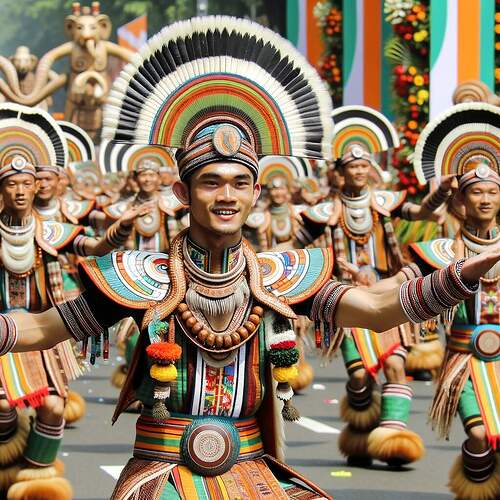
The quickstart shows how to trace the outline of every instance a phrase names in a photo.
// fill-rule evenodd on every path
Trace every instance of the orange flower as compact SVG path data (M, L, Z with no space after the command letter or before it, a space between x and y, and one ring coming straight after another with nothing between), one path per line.
M416 96L412 95L411 95L409 96L408 97L408 102L412 104L416 103L417 101L417 100Z
M414 84L417 86L422 86L424 83L424 78L420 75L416 75L414 78Z
M179 359L182 352L182 348L178 344L166 342L160 342L151 344L146 348L146 352L149 357L154 360L163 361L175 361Z
M410 130L416 130L418 126L418 123L414 120L410 120L407 125Z

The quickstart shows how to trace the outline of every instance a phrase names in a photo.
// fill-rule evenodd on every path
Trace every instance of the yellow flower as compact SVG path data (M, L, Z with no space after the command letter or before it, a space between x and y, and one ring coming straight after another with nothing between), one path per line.
M153 364L150 369L150 376L155 380L162 382L170 382L176 380L177 376L177 370L174 364L165 365Z
M414 77L414 84L417 86L422 86L424 83L424 78L420 75L418 75Z
M415 33L414 33L413 37L416 42L421 42L428 38L428 34L427 30L422 30Z
M425 11L421 11L417 13L417 18L421 21L425 20L427 16L426 17L426 13Z
M417 73L417 71L416 67L412 66L411 65L408 69L408 73L413 76Z
M295 379L298 375L298 371L296 365L285 367L273 367L273 378L278 382L289 382Z
M423 89L422 89L417 92L417 102L419 105L423 105L426 101L428 101L429 96L429 92L427 90Z

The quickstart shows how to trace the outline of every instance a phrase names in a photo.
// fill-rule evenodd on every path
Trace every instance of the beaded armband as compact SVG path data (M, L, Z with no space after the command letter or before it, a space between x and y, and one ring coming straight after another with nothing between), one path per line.
M76 341L82 341L82 356L85 358L87 354L88 338L92 338L90 362L94 365L96 357L103 355L104 359L108 359L109 355L109 336L107 328L105 328L98 322L84 297L81 295L74 299L55 305L68 331Z
M416 278L403 283L400 289L400 301L403 309L409 320L415 323L419 323L435 317L445 310L450 309L472 295L477 291L478 284L474 284L472 289L462 281L460 274L465 259L462 259L423 278Z
M412 262L404 266L400 271L406 276L407 280L410 280L416 278L422 277L422 273L418 265Z
M344 293L353 287L336 281L330 280L318 292L315 297L312 305L310 317L315 323L315 340L317 348L323 348L329 351L333 342L333 351L335 351L339 344L339 340L336 335L337 329L335 325L335 313L339 303ZM321 330L321 325L323 325L323 333Z
M0 314L0 356L4 355L10 352L14 347L17 341L18 336L17 331L17 327L15 321L9 316L4 314Z
M445 203L451 194L451 190L444 190L440 187L430 194L423 202L423 206L430 211L433 212L438 208L444 203Z
M118 221L111 226L107 229L105 236L106 241L113 247L118 248L124 245L127 241L129 237L133 227L133 225L128 226L124 226Z

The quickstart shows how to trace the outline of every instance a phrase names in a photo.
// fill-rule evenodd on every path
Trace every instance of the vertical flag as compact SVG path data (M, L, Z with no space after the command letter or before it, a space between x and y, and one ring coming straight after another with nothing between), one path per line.
M452 95L457 85L467 80L481 80L492 89L494 88L494 34L495 0L431 0L430 9L431 19L430 62L430 117L432 118L452 105Z
M287 0L286 7L286 36L308 60L312 65L316 67L321 57L323 49L320 32L320 28L317 25L317 21L312 11L318 0Z
M142 45L146 43L147 39L147 15L145 14L118 28L117 32L118 44L132 51L138 51Z
M385 42L391 35L391 28L389 23L385 20L383 10L383 0L343 0L343 75L344 95L343 104L363 104L381 111L385 114L390 115L390 69L383 55Z

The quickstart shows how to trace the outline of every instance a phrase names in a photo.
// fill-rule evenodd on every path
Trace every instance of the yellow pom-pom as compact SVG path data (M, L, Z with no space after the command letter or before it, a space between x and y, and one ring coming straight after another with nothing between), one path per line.
M273 378L278 382L289 382L295 379L298 375L298 371L296 365L285 367L273 367Z
M154 379L160 382L169 382L174 381L177 377L177 370L174 364L167 365L163 365L153 364L150 370L150 376Z

